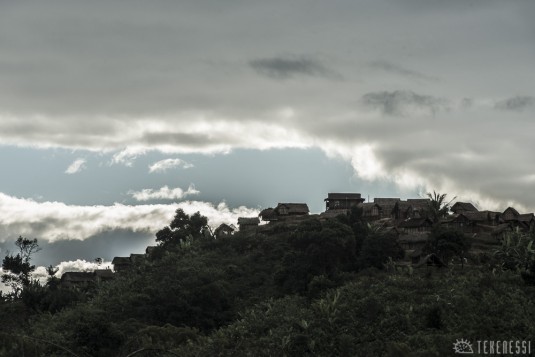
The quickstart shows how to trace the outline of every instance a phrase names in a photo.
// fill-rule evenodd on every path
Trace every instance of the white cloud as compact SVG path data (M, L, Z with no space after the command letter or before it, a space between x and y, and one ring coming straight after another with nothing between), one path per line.
M103 232L121 229L142 232L155 233L171 221L177 208L182 208L186 213L191 214L198 211L209 219L209 224L214 227L222 223L236 224L238 216L253 216L258 214L258 210L242 206L230 209L224 202L217 205L208 202L188 201L167 205L161 204L129 206L117 203L110 206L97 205L91 206L68 205L61 202L37 202L30 199L16 198L0 192L0 238L4 241L14 240L20 235L27 237L33 237L51 242L61 240L69 240L73 239L82 240Z
M167 159L161 160L149 166L149 171L150 173L159 172L164 172L168 170L173 168L182 167L186 169L193 167L193 164L189 163L177 158L173 159L169 158L171 159Z
M120 164L124 165L128 167L132 167L136 159L140 156L144 155L148 149L140 147L133 146L135 147L128 147L114 154L110 163L111 164Z
M185 191L180 188L170 188L166 185L157 190L151 189L144 189L140 191L129 192L132 197L138 201L161 200L176 200L184 198L187 196L199 194L201 191L196 190L194 186L190 185L186 191Z
M78 159L77 159L66 169L65 173L68 174L74 174L79 172L86 168L86 160L81 158Z

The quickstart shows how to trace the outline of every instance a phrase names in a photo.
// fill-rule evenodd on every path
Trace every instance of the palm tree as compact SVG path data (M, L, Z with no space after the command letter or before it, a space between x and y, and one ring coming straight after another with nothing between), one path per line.
M441 194L434 191L432 194L427 192L427 196L430 200L428 210L429 217L433 222L434 224L438 224L441 218L447 217L452 201L456 199L455 197L446 203L446 198L447 194Z

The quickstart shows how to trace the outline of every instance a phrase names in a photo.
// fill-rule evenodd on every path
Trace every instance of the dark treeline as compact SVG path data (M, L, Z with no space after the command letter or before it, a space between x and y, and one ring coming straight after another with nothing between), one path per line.
M453 342L459 339L503 339L526 340L535 335L532 277L535 267L530 235L516 233L507 238L497 251L475 257L470 256L468 239L458 232L435 228L425 249L446 262L456 258L459 263L446 268L398 266L395 262L403 256L403 251L389 231L374 228L361 219L361 212L354 208L350 214L325 221L310 219L295 225L279 223L260 233L244 231L217 240L206 234L207 219L198 213L190 216L178 209L172 222L156 234L158 245L148 258L138 262L130 270L116 273L114 280L80 288L63 288L51 266L49 280L44 285L31 279L31 251L25 250L4 259L4 272L11 271L12 294L2 296L0 304L0 356L11 356L338 356L355 355L416 356L451 355ZM20 237L22 248L37 242ZM478 262L464 267L464 261Z

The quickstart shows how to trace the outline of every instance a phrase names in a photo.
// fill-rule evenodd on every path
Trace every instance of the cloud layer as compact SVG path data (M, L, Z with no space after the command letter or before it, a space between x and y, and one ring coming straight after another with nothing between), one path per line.
M0 193L0 236L3 241L14 240L20 235L50 242L61 240L82 240L100 233L115 230L129 230L135 232L155 233L171 221L177 208L182 208L187 214L192 214L198 211L209 219L209 224L215 227L222 223L236 223L239 216L254 216L258 214L258 210L245 207L230 208L223 202L216 205L207 202L193 201L188 201L167 205L160 204L131 206L119 204L115 204L111 206L84 206L68 205L58 202L38 202L27 199L13 197Z
M535 10L534 2L502 2L498 1L448 2L409 0L348 1L336 0L327 4L320 1L225 3L209 0L186 5L157 0L149 5L139 1L127 5L120 1L92 2L57 0L50 4L34 1L1 6L0 25L0 144L28 147L83 149L116 154L110 164L134 165L135 158L155 150L168 154L193 153L227 153L235 149L320 148L334 157L345 159L360 177L379 182L386 180L400 185L443 190L497 205L514 203L535 209L533 141L529 133L534 132L535 84L532 14ZM176 161L155 165L153 173L175 165ZM80 217L90 220L93 211L85 207ZM145 206L150 217L157 206ZM52 225L45 220L42 230L48 231ZM82 164L67 171L77 172Z

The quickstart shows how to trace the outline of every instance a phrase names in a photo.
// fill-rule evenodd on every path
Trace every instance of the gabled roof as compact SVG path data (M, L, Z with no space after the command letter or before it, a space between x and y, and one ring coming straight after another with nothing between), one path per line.
M518 216L519 216L519 212L515 209L512 207L508 207L508 208L504 210L503 214L505 215L508 211L512 213L515 217Z
M274 210L278 212L279 209L284 206L288 210L288 214L307 214L309 213L309 209L307 204L305 203L278 203L277 207Z
M219 227L215 229L214 234L217 235L221 232L226 232L231 233L235 231L235 229L228 225L224 223L222 223Z
M457 202L449 209L453 212L464 211L478 211L478 210L472 203L466 202Z

